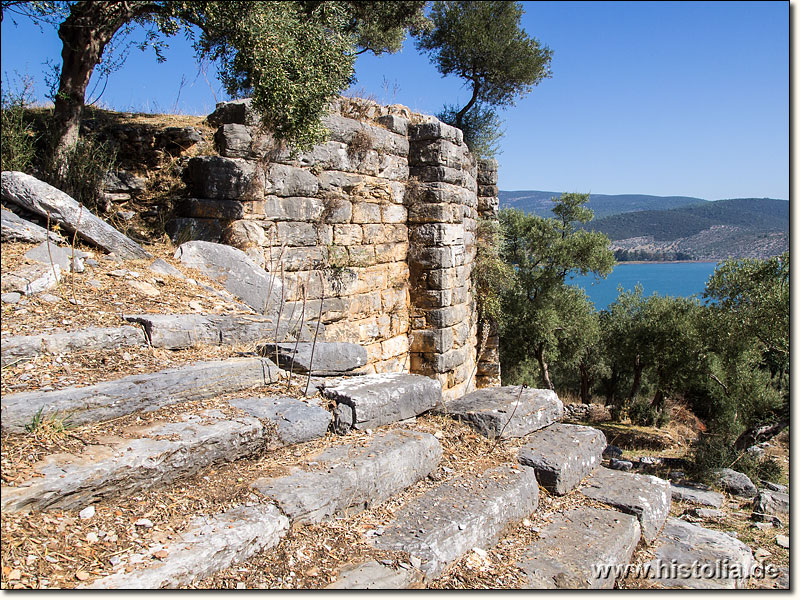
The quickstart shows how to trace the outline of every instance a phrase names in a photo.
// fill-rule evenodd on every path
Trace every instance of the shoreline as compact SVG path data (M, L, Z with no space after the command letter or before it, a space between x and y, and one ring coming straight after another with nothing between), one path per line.
M699 263L714 263L721 262L718 260L656 260L651 261L643 260L636 260L632 261L617 261L617 266L628 264L683 264L692 263L690 264Z

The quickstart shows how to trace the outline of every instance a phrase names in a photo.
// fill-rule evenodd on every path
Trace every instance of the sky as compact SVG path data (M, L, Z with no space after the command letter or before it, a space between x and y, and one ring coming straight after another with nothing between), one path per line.
M500 111L506 133L500 144L500 189L609 194L681 195L713 200L738 197L789 198L789 2L558 2L524 2L522 25L526 32L553 50L552 74L512 107ZM216 102L228 99L216 78L213 64L199 68L189 43L179 36L170 39L166 62L158 64L152 51L132 51L122 69L112 74L97 105L117 110L141 112L174 112L203 115L212 111ZM445 104L465 104L470 94L457 77L442 78L426 56L417 52L412 39L407 41L402 51L394 55L361 55L356 62L356 83L350 92L386 103L396 103L433 115ZM59 63L61 44L54 29L7 15L2 21L0 65L4 90L19 88L22 79L31 78L35 97L45 100L47 63Z

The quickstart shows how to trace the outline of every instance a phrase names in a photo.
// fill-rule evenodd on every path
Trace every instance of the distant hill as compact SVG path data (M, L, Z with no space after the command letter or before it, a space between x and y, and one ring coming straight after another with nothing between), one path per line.
M669 196L665 197L636 194L613 195L597 194L590 194L590 199L587 206L594 211L595 220L617 214L637 211L670 209L705 202L705 200L699 198L678 196ZM551 210L553 203L551 199L561 197L561 192L554 192L530 190L514 191L506 191L500 190L499 194L500 208L513 208L545 217L553 216Z
M586 228L605 233L610 238L618 260L672 259L717 260L728 258L766 258L787 251L789 247L789 202L784 200L746 198L706 202L665 210L650 210L618 214L595 220L587 224Z
M766 258L787 251L789 247L789 201L764 198L745 198L711 201L690 197L664 197L644 195L613 195L591 194L588 205L595 213L595 219L584 228L604 232L612 241L611 247L618 260L719 260L727 258ZM499 191L500 208L514 208L545 217L551 217L552 199L560 196L560 192L527 191Z

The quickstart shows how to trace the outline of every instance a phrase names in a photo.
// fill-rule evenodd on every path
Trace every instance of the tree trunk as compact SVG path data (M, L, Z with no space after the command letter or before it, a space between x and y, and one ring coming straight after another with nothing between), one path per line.
M127 2L108 2L84 1L71 5L70 14L61 25L58 33L62 43L62 64L58 92L54 101L53 132L50 166L59 175L64 174L65 158L77 142L84 108L86 91L94 68L100 63L105 47L117 31L135 15Z
M584 404L590 404L590 400L591 400L589 392L590 390L591 382L588 369L584 364L579 366L581 378L580 388L581 402Z
M471 98L469 102L456 114L454 126L458 128L463 130L463 118L468 111L470 110L477 100L480 89L480 83L476 82L473 82L473 93Z
M554 387L551 381L549 373L549 369L548 365L544 359L544 347L540 347L536 349L536 357L540 367L544 384L549 390L554 390Z
M618 370L615 365L612 369L611 377L606 384L605 402L606 406L615 404L617 389L619 378L619 374Z
M756 426L749 429L741 434L734 443L734 447L738 450L743 450L757 443L766 441L776 436L784 430L789 424L789 420L782 420L776 423L765 425Z
M641 357L637 355L634 362L634 374L633 381L630 392L629 397L629 402L632 402L638 393L641 387L641 382L642 372L644 367L641 361Z

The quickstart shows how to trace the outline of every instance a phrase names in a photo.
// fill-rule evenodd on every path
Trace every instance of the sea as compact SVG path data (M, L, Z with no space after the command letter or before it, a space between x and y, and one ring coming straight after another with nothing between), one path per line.
M661 296L688 297L694 295L701 299L707 281L717 266L717 262L677 262L675 263L618 263L610 275L603 279L598 279L591 275L583 276L578 275L567 279L567 283L578 286L584 289L597 310L603 310L617 298L619 285L631 292L638 283L642 285L644 295L648 296L656 293Z

